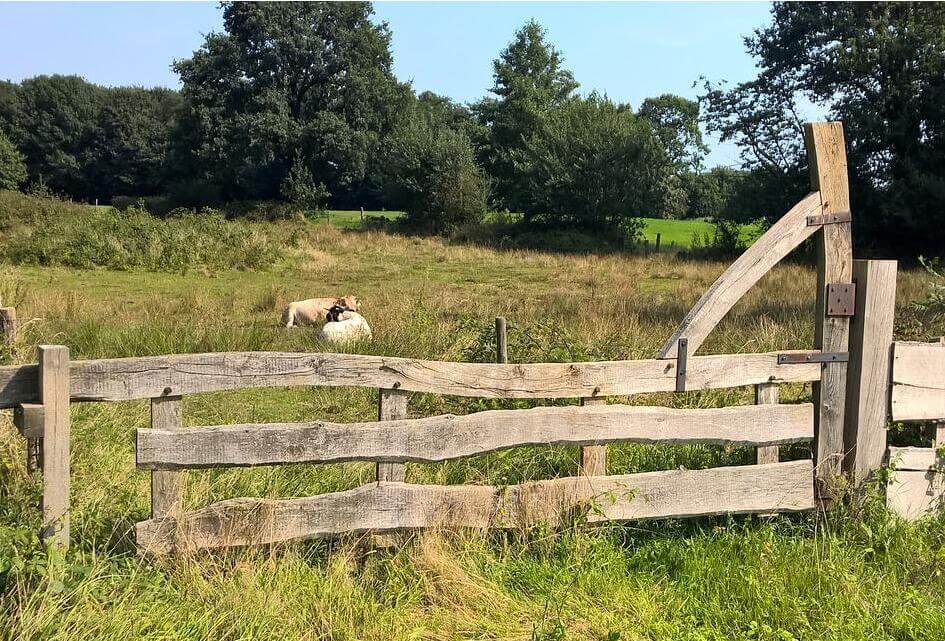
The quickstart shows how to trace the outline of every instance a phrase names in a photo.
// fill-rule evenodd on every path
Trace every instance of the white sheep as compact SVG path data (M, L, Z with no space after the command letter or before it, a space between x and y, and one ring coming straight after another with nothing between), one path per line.
M345 343L361 340L372 340L372 334L371 329L365 318L358 313L335 305L329 311L327 321L317 335L318 339L325 342L334 344Z

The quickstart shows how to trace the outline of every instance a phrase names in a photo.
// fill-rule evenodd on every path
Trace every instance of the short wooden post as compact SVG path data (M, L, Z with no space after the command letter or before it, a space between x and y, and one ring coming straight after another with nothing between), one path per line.
M407 407L408 393L404 391L395 389L380 389L378 404L378 421L387 421L407 418ZM376 479L381 482L403 482L405 478L405 465L401 463L376 463Z
M0 310L0 340L5 344L10 345L15 341L17 329L17 318L15 308L9 307L2 307Z
M151 476L151 510L152 518L159 518L167 516L176 517L183 513L183 472L177 471L152 471ZM182 398L177 396L151 398L151 429L178 430L183 428L182 411Z
M897 261L855 260L853 273L856 289L855 314L851 323L844 434L844 470L852 473L855 483L861 483L882 465L886 450L886 427L890 389L890 373L895 305Z
M606 445L592 445L581 447L581 463L580 474L584 476L605 476L607 473L607 449ZM582 406L603 405L607 405L607 399L604 397L588 397L580 399Z
M363 224L365 216L364 207L360 207L360 222Z
M496 317L495 322L496 344L496 363L508 363L507 342L507 325L505 317Z
M657 232L656 236L655 245L655 253L659 253L660 251L661 239L661 234Z
M779 385L776 383L763 383L755 385L755 403L759 405L762 404L779 404ZM756 464L779 463L779 447L775 445L773 446L758 446L756 454Z
M826 316L826 290L829 283L851 283L853 276L851 229L850 221L824 225L818 236L818 258L815 327L815 348L827 352L848 352L850 318L841 316ZM815 475L818 481L820 495L826 498L825 483L840 471L844 452L844 422L847 362L824 363L821 381L814 385L815 410ZM850 212L849 191L845 148L842 124L838 122L823 123L806 123L805 138L810 168L811 188L820 193L822 214L826 215Z
M45 540L66 549L69 545L70 527L69 515L70 475L70 364L69 349L65 346L39 345L38 352L40 398L43 406L43 431L42 446L43 490L42 504L43 524L41 536Z

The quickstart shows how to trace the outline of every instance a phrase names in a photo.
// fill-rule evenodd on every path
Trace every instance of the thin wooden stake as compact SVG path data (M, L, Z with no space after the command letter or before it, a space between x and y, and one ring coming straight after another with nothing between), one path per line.
M407 407L408 393L402 390L390 389L380 389L378 404L378 421L387 421L407 418ZM401 463L377 463L376 468L376 477L379 482L391 481L396 482L403 482L405 478L405 465Z
M152 518L159 518L167 516L177 516L183 513L183 473L178 471L154 471L151 478L151 492ZM183 429L182 414L182 398L177 396L151 398L151 429L176 430Z
M496 344L496 363L508 363L507 340L507 325L505 317L496 317L495 322Z
M850 317L827 317L825 310L826 287L830 283L851 283L853 278L851 222L824 225L818 236L817 298L815 321L815 348L828 352L848 352ZM814 384L814 397L818 410L815 414L815 475L819 483L821 497L828 495L827 481L840 472L844 453L844 423L847 362L824 364L821 382ZM850 211L849 191L845 147L842 124L838 122L824 123L809 123L805 125L805 140L808 154L812 189L820 193L822 214L827 215Z
M40 396L43 407L43 431L42 446L43 492L42 502L43 526L41 535L44 540L65 548L69 547L70 529L69 509L70 485L70 364L69 349L63 346L39 345L38 351Z
M655 245L655 253L659 253L660 251L661 239L661 234L657 232L656 236Z
M776 383L763 383L755 386L755 403L759 405L764 404L779 404L779 385ZM773 446L761 446L757 448L756 457L757 464L779 463L779 447L775 445Z
M4 307L0 309L0 341L8 345L12 344L16 340L17 324L16 308L8 307Z

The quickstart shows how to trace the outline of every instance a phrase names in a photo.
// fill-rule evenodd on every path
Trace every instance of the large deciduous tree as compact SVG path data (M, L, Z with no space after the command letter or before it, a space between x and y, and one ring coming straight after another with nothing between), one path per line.
M181 78L187 110L181 124L178 158L185 173L215 184L225 198L267 198L278 197L295 158L300 158L317 183L324 183L339 204L361 188L380 139L392 129L410 94L408 87L397 82L391 71L390 34L386 25L376 25L369 20L373 11L369 3L306 2L302 3L224 3L224 33L211 34L192 58L174 64Z
M851 195L860 245L882 245L904 256L926 251L943 252L938 234L945 222L945 73L945 6L938 3L812 3L777 3L772 10L773 23L746 40L748 51L757 57L761 72L756 80L728 89L712 86L704 97L710 126L742 145L746 165L784 178L804 164L799 121L793 108L795 96L802 95L844 123L853 188Z

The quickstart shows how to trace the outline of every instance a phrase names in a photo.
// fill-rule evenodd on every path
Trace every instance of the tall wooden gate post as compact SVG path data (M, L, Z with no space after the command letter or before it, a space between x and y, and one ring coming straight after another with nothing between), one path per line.
M861 483L882 465L886 450L886 424L888 412L895 303L897 262L888 260L854 260L854 278L856 285L855 315L851 326L849 368L847 386L844 439L844 470L850 472L857 483Z
M43 407L42 455L43 483L42 508L43 519L42 538L64 548L69 546L70 526L69 512L70 482L70 364L69 349L64 346L39 345L38 352L40 397Z
M817 288L815 326L815 347L825 352L848 352L850 318L843 316L828 316L826 312L827 285L834 283L847 284L852 282L853 274L851 223L847 221L824 224L818 239ZM844 451L844 421L847 366L845 362L824 363L821 382L814 384L815 414L815 475L823 495L824 485L832 476L840 473ZM844 138L842 124L838 122L805 124L805 136L812 190L819 191L823 216L850 213L849 190Z

